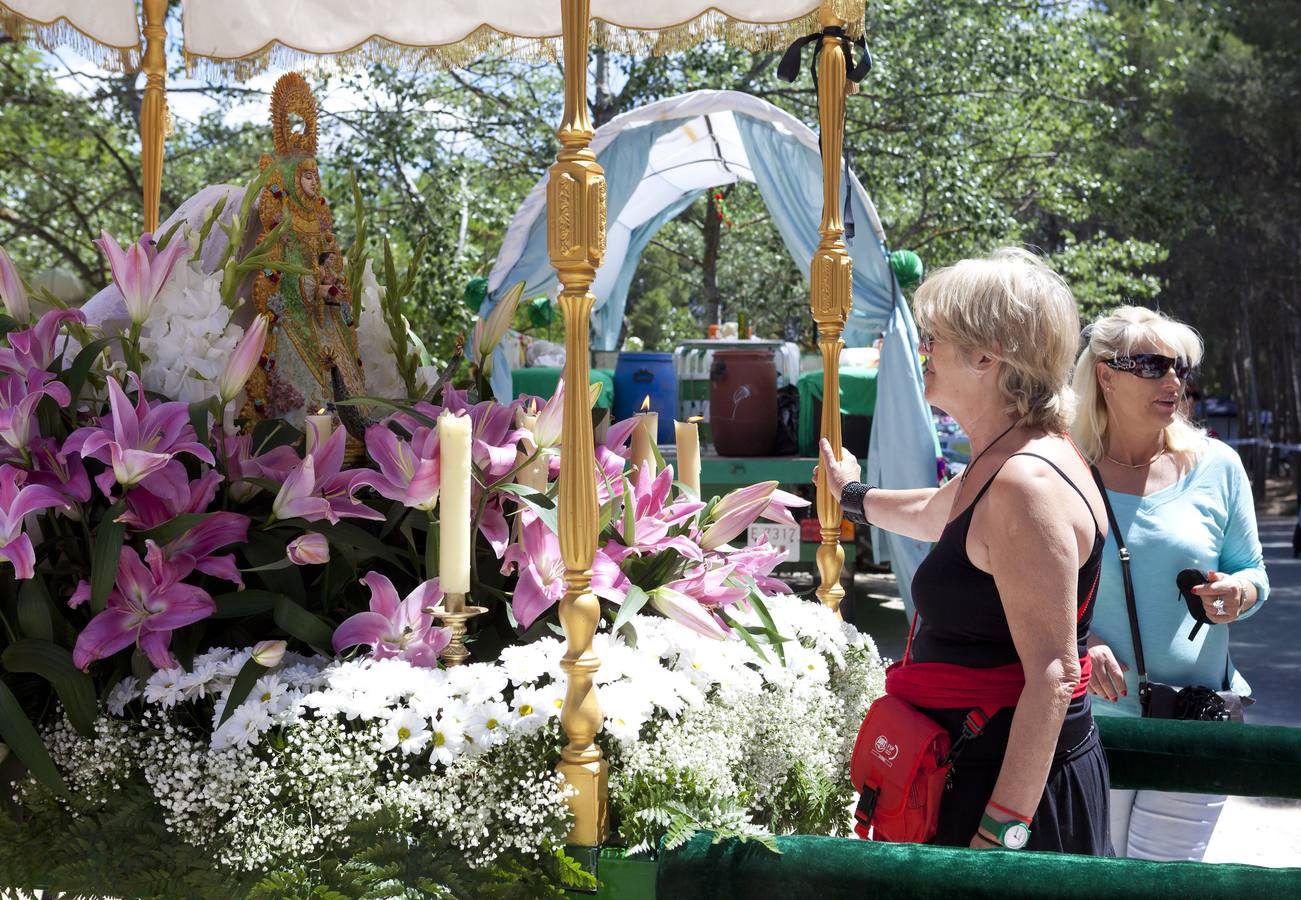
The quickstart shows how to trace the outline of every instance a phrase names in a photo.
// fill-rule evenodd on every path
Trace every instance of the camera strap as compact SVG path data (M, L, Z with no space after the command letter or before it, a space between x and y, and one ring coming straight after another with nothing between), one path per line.
M1118 524L1104 483L1100 473L1096 466L1089 466L1103 499L1111 533L1116 541L1122 572L1123 582L1139 684L1140 701L1149 691L1130 567L1131 557Z

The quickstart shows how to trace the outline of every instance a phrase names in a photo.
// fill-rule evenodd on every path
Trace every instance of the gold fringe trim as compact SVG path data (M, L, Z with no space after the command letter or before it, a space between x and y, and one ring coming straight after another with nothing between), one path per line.
M64 17L45 22L33 20L14 11L0 1L0 30L17 43L30 43L51 51L61 46L68 47L84 58L107 70L129 72L138 70L141 62L141 47L139 41L133 46L119 47L105 44L82 31Z
M526 61L560 61L562 39L558 36L532 37L502 32L488 25L481 25L461 40L448 44L428 47L403 44L375 35L349 49L322 55L275 40L254 53L235 59L216 58L185 51L188 75L215 80L244 81L268 69L316 71L359 68L378 63L414 72L427 68L456 68L488 54ZM729 45L756 51L783 49L797 38L820 30L817 11L781 23L739 21L711 8L692 20L658 29L636 29L592 19L591 45L633 56L665 55L684 51L706 41L720 40ZM864 34L865 4L860 0L829 0L824 4L847 22L847 32L853 39Z

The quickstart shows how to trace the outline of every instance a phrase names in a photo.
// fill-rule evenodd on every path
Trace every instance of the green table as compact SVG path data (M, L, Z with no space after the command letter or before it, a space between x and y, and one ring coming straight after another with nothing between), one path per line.
M517 398L522 394L533 395L548 398L553 394L557 384L563 373L563 369L558 367L533 367L512 369L512 397ZM602 385L596 406L608 409L613 409L614 387L614 370L594 368L590 370L590 383Z
M878 368L847 368L840 368L840 410L842 416L858 416L869 418L874 414L877 391ZM815 418L815 402L822 400L824 371L818 369L803 373L797 383L800 405L799 434L799 453L804 456L816 456L821 424Z

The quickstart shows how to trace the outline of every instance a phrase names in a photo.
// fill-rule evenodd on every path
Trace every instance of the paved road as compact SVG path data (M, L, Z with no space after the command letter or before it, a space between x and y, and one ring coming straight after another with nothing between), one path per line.
M1291 540L1295 519L1269 516L1261 519L1259 527L1271 589L1269 598L1264 606L1248 620L1230 626L1230 646L1234 662L1251 684L1256 703L1246 714L1252 723L1301 727L1301 610L1301 559L1292 559Z

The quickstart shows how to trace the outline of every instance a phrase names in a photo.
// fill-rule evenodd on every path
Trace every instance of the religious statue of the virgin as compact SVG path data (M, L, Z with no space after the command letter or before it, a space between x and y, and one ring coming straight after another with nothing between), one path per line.
M267 269L255 275L252 298L258 311L269 316L271 324L261 364L248 383L249 405L244 412L256 419L282 418L301 428L305 414L332 408L334 397L364 395L364 378L353 314L351 287L346 277L343 258L335 237L331 212L323 193L317 161L317 112L315 100L303 76L291 72L278 79L270 101L275 153L261 157L261 171L270 170L256 205L263 231L259 242L275 238L272 233L287 216L290 223L280 232L272 258L289 263L307 274L281 273Z

